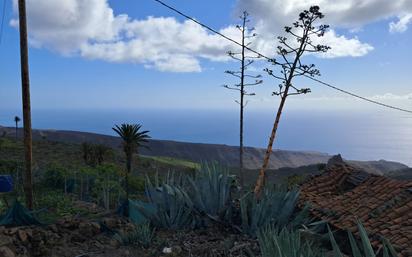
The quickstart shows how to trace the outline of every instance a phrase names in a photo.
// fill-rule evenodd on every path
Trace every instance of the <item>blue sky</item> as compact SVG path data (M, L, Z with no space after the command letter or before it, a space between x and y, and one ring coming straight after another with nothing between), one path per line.
M47 0L27 0L29 17L30 51L30 65L32 104L34 109L154 109L158 108L199 109L235 109L236 94L219 87L223 84L235 82L223 71L236 68L238 64L227 60L224 53L235 46L216 37L178 16L151 0L130 1L82 0L64 0L55 2ZM333 45L331 55L326 58L311 56L305 58L306 62L316 64L322 73L321 79L344 89L391 104L412 109L412 83L410 78L412 30L409 26L412 19L412 4L402 0L386 1L364 1L360 4L353 0L323 0L321 6L327 17L325 22L330 23L332 31L326 40ZM232 26L238 22L237 16L239 10L248 9L260 36L261 51L270 55L275 48L275 36L280 33L283 26L293 22L297 14L308 3L316 3L320 1L241 0L213 1L168 0L167 2L232 37L237 36ZM2 41L0 47L0 109L15 109L21 107L18 32L16 28L16 11L12 1L8 0ZM312 108L316 109L329 108L345 109L364 108L370 109L381 108L359 102L309 81L301 80L301 87L312 87L313 94L296 97L291 100L290 108ZM256 90L257 96L250 99L250 108L273 108L277 99L269 95L276 87L277 82L264 76L264 84ZM266 67L268 63L261 61L254 66L257 72Z

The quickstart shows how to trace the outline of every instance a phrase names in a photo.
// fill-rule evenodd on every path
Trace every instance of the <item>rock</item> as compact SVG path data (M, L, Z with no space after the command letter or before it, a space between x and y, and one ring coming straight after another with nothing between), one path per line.
M9 248L5 246L1 246L3 247L0 247L0 256L3 257L14 257L16 256L14 252Z
M3 246L5 246L13 243L13 241L12 237L5 235L0 234L0 247Z
M110 246L117 249L118 248L120 247L120 242L118 241L119 240L111 239L109 243Z
M164 248L163 248L162 252L165 254L171 254L172 252L172 248L166 247Z
M26 231L24 230L18 230L17 233L19 239L23 242L27 242L28 238L28 235Z
M49 228L55 233L59 232L58 231L58 229L56 225L54 224L50 225L49 224Z
M17 233L18 229L18 228L15 227L13 228L8 229L8 235L13 235Z
M330 158L327 163L326 167L327 169L336 165L341 165L345 163L341 155L339 154L337 155L335 155Z
M95 222L92 222L90 223L92 228L95 235L100 233L101 231L101 227L99 223Z
M107 227L111 229L116 228L118 223L116 219L112 218L104 218L103 220L103 224L107 226Z

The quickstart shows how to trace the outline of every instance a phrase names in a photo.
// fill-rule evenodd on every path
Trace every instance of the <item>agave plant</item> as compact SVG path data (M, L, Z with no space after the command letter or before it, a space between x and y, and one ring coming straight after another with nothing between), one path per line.
M348 231L348 236L351 247L353 257L375 257L379 256L388 257L396 257L398 256L396 252L390 243L386 239L382 239L383 248L383 255L379 251L375 253L372 246L367 233L361 222L358 221L358 224L357 224L362 245L362 247L359 247L357 242L354 237L352 233ZM337 243L329 226L328 227L328 232L334 253L334 257L342 257L344 256L341 251Z
M218 164L202 164L200 171L197 172L194 178L187 177L190 185L190 186L188 191L197 212L207 216L213 220L226 221L230 221L231 215L231 192L232 186L235 180L234 176L229 175L228 169L217 165Z
M246 193L240 200L242 227L242 231L250 235L254 236L259 229L271 224L281 228L288 226L291 227L295 227L305 222L307 210L305 209L297 215L294 216L299 195L299 190L295 188L289 191L281 187L277 187L273 189L266 189L259 200L251 193Z
M154 186L148 177L146 180L146 196L150 205L154 206L154 210L142 206L138 206L141 213L157 227L172 229L182 229L187 228L193 224L193 204L186 192L182 187L175 185L171 185L164 183Z
M145 248L149 247L154 238L155 234L155 229L151 227L149 223L142 223L144 224L137 225L135 229L133 231L121 233L117 233L112 237L116 240L122 245L126 246L129 245L139 245Z
M324 254L318 249L309 241L303 240L300 231L296 230L291 230L284 228L280 230L273 225L269 225L261 229L257 232L257 235L262 257L320 257Z

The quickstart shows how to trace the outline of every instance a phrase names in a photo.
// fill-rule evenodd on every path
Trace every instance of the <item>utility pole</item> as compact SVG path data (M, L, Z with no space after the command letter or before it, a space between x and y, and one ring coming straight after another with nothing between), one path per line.
M21 69L22 91L23 113L24 142L25 162L24 188L26 201L26 207L32 210L33 206L33 196L32 173L32 138L31 117L30 94L29 72L28 55L27 31L26 8L25 0L18 0L19 18L20 42Z

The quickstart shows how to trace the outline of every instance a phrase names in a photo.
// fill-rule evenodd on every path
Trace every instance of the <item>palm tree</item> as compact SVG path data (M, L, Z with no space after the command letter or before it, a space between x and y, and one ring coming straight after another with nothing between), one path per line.
M18 138L18 122L19 122L22 120L17 116L14 117L15 125L15 132L16 142Z
M139 124L121 124L121 126L116 125L112 129L122 138L123 142L123 149L125 153L126 157L126 166L127 170L125 178L126 196L127 201L126 202L126 208L125 213L127 217L129 213L128 206L129 193L128 177L132 170L133 154L138 153L138 149L144 145L144 143L147 143L150 136L148 135L149 131L140 131L142 126Z

